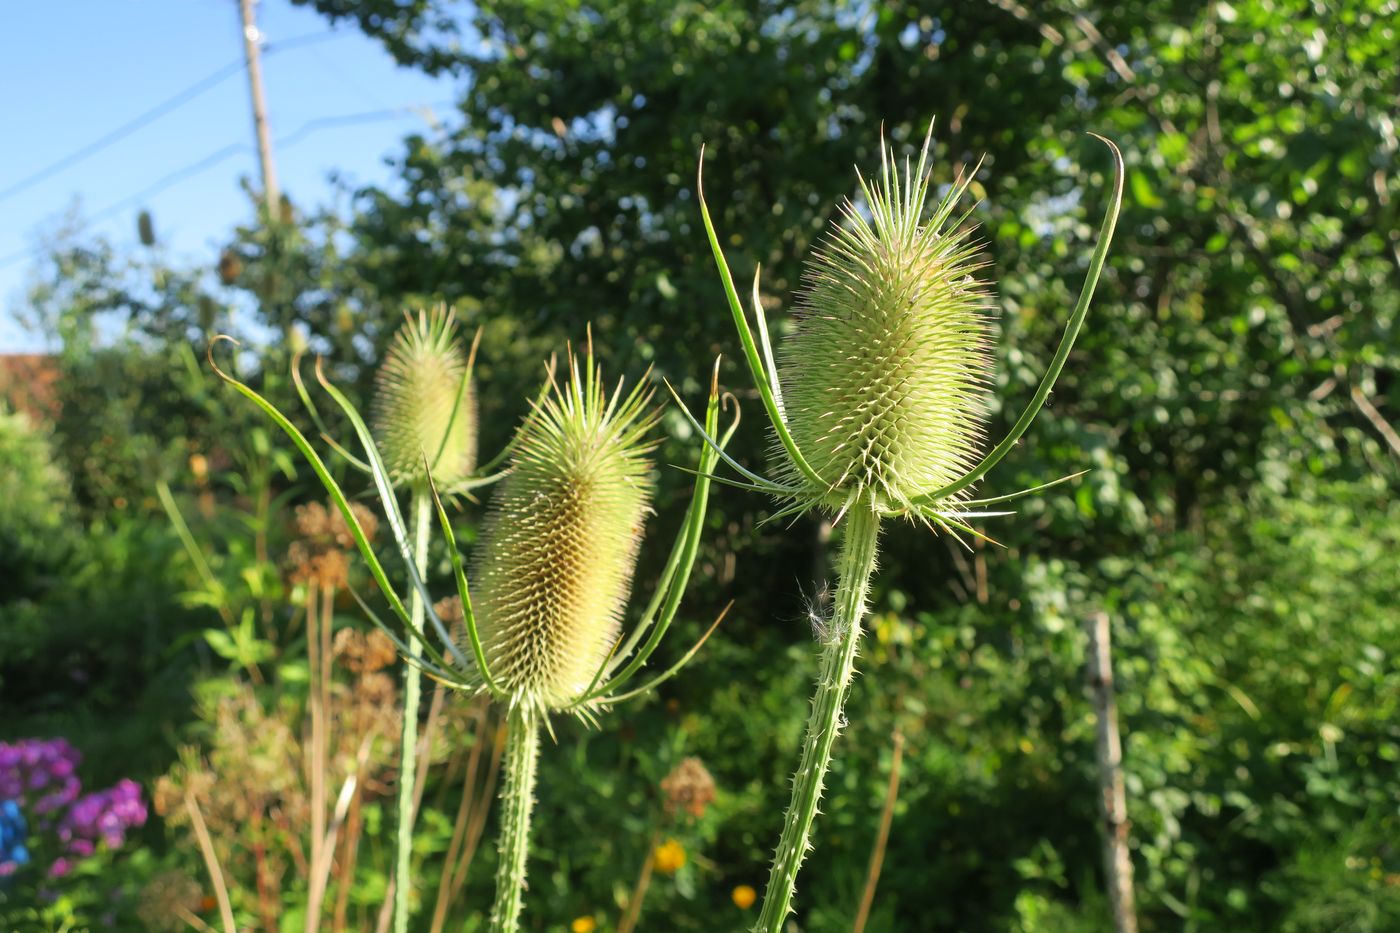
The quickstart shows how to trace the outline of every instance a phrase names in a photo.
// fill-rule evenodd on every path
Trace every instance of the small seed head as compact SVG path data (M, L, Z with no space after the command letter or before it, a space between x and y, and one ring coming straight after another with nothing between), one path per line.
M830 504L862 499L881 511L902 511L916 497L947 485L973 466L985 419L985 389L990 368L988 319L994 305L988 287L974 276L982 266L968 228L953 212L971 178L955 183L927 221L921 221L929 188L927 141L915 172L895 164L883 146L880 178L871 183L861 178L868 214L848 200L824 243L807 263L793 331L780 352L778 368L790 430L798 448L828 487L812 491L813 499ZM796 468L786 464L787 480L801 484Z
M550 711L564 708L584 693L617 639L654 482L645 436L657 418L648 408L651 394L636 388L623 400L620 387L609 401L589 353L583 373L571 357L570 378L562 389L556 384L520 427L510 473L495 492L486 520L473 578L473 605L491 675L511 697L511 702Z
M143 210L138 213L137 222L139 242L144 246L149 247L156 245L156 234L152 214L147 210Z
M667 813L672 814L684 809L692 818L701 818L716 798L716 786L712 776L700 758L692 756L683 759L661 782Z
M411 484L426 482L424 459L431 463L435 484L447 491L468 478L475 468L477 451L477 420L475 390L467 376L467 360L457 338L455 314L441 306L430 312L410 316L395 336L376 378L376 389L371 411L372 430L389 472L396 482Z
M221 251L217 267L217 272L222 284L226 286L231 286L237 282L243 270L242 260L232 248L226 248Z
M381 631L375 628L364 632L351 628L343 628L336 632L333 643L333 655L341 666L354 673L362 675L372 674L394 663L398 659L394 643Z

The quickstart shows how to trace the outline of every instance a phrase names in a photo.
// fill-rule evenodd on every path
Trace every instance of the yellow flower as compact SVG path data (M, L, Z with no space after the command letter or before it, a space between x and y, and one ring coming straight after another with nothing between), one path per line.
M746 885L740 885L735 887L731 893L731 898L734 904L741 909L747 910L755 903L756 897L756 891L752 886Z
M653 855L653 862L655 870L664 874L674 874L686 863L686 853L680 843L673 839L668 839L656 848Z
M573 920L570 926L571 933L593 933L597 928L597 924L592 916L581 916Z

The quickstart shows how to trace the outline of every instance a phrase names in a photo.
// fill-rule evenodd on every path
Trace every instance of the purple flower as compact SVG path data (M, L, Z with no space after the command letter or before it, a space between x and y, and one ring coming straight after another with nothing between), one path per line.
M36 826L38 833L56 835L62 855L49 866L48 875L56 879L70 874L76 862L96 854L99 843L112 850L121 847L129 831L144 824L149 814L138 783L125 779L108 789L84 795L76 771L82 756L63 738L46 740L24 739L14 743L0 743L0 836L0 879L15 872L30 857L23 841L27 828L21 811L27 808L35 816L45 817Z
M62 782L58 788L40 798L35 804L33 809L36 814L45 814L68 805L77 798L81 790L81 785L77 778L70 775L62 778Z
M0 742L0 798L21 799L38 793L56 785L66 794L81 756L64 738L47 740L25 738L13 744Z
M148 813L138 784L125 778L111 788L84 796L73 803L58 826L58 836L70 853L79 854L73 847L79 843L95 844L99 839L112 849L120 847L128 830L145 824Z

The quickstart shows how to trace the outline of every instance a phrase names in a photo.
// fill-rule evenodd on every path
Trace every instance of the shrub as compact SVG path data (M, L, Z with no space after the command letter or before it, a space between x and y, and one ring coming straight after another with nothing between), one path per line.
M55 461L49 439L24 414L0 412L0 529L0 614L6 602L39 597L51 584L69 550L70 538L67 501L71 490L68 478Z

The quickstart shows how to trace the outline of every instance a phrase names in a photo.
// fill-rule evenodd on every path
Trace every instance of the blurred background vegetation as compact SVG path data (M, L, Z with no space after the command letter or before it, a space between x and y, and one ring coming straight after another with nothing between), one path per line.
M966 551L919 528L892 528L884 545L872 624L814 852L798 889L800 930L847 931L864 885L898 731L905 739L902 783L869 930L1101 930L1108 923L1100 861L1092 712L1084 678L1086 617L1101 608L1113 618L1138 904L1144 930L1400 930L1400 504L1400 338L1400 187L1394 97L1400 82L1400 6L1393 0L1182 2L1175 0L851 4L809 0L452 3L447 0L298 0L381 41L405 67L454 76L460 109L445 132L404 139L393 186L356 190L344 210L255 206L219 255L177 265L156 244L129 251L90 236L62 240L36 270L22 313L59 342L49 407L0 417L0 738L63 734L84 751L93 782L133 776L151 790L182 754L219 754L218 698L251 691L269 711L305 698L306 672L286 554L297 533L291 507L320 497L255 411L217 383L203 359L213 334L239 336L238 367L288 410L300 408L288 377L292 351L309 348L360 395L402 310L445 300L485 331L478 365L483 452L498 451L524 411L546 356L591 327L608 371L668 378L694 402L718 353L730 389L749 385L698 220L694 177L700 145L707 145L707 193L739 280L763 263L763 300L780 339L803 261L886 133L907 149L935 115L939 181L980 160L977 218L1000 301L994 435L1009 425L1049 357L1081 279L1110 174L1092 130L1117 141L1129 165L1123 218L1088 326L1038 425L983 487L993 494L1092 469L983 529L1001 544ZM737 606L692 668L594 733L567 721L545 758L527 923L535 930L615 928L658 832L683 847L650 884L641 929L741 929L740 885L762 888L806 708L813 656L803 594L830 575L825 524L763 525L769 502L720 489L673 654L732 598ZM429 779L421 828L426 928L460 791L448 747ZM207 882L184 830L154 820L121 871L136 892L171 871ZM658 782L688 755L703 759L719 795L703 819L667 822ZM363 854L349 928L372 929L389 857L384 839ZM665 468L651 540L668 540L684 509L685 474ZM492 856L485 845L452 912L460 922L487 904ZM689 465L696 442L673 411L661 461ZM741 461L762 463L766 440L753 418L734 442ZM482 511L468 504L457 517L467 541ZM336 625L364 625L357 609L340 602ZM659 568L644 558L637 585L645 593Z

